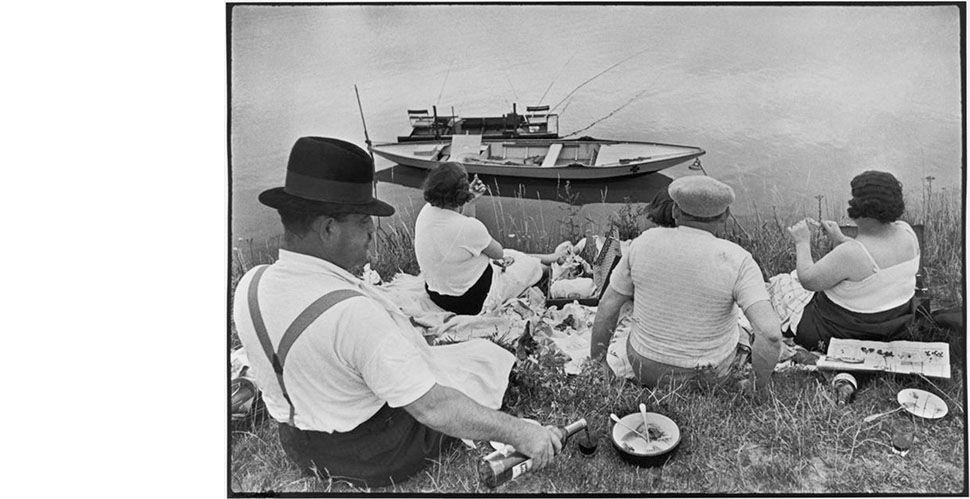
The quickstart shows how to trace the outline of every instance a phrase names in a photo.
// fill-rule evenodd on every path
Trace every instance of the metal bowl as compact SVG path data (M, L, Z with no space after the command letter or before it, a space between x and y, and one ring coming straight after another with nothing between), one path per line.
M673 455L679 446L681 435L679 428L675 422L666 416L656 413L646 412L646 424L640 412L625 415L620 420L621 424L614 424L611 434L611 440L620 457L625 461L641 467L654 467L664 465ZM634 428L641 433L647 434L650 438L649 442L628 428Z

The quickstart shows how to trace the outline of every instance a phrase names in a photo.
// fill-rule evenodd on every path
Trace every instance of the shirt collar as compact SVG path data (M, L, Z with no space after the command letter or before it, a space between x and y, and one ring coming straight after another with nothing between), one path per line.
M434 206L427 202L427 206L432 210L436 210L444 214L444 216L464 216L462 214L451 209L438 207Z
M320 273L329 275L343 280L379 303L392 315L397 315L403 318L407 317L397 305L378 289L333 263L320 258L283 249L280 249L277 263L292 271L304 273Z
M352 284L357 285L361 283L360 279L344 269L333 263L324 259L309 255L287 250L280 248L278 262L287 267L307 272L324 273L330 274L340 278Z
M693 234L698 235L705 235L711 237L716 237L715 235L705 230L683 225L677 225L676 229L685 233Z

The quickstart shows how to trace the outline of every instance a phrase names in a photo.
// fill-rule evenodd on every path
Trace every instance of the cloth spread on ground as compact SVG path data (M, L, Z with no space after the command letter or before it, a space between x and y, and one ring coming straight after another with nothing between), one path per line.
M797 276L797 270L789 273L779 274L770 278L767 288L770 295L773 308L780 318L782 331L790 330L795 332L805 307L815 293L802 287Z

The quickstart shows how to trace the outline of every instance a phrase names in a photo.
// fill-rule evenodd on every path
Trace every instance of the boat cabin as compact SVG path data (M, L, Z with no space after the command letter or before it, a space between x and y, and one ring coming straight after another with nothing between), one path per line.
M499 116L470 117L450 116L438 116L436 106L433 113L425 109L408 109L408 116L412 131L408 136L398 136L398 142L424 141L466 134L481 135L488 139L521 138L558 138L558 115L549 112L549 106L528 106L525 114L519 114L514 104L512 112Z

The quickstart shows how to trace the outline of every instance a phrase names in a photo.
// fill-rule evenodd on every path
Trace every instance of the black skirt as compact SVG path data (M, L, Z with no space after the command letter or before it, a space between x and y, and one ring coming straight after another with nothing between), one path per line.
M461 315L476 315L481 312L491 286L493 274L492 265L489 263L476 283L461 296L444 295L430 290L425 283L426 292L434 303L443 309Z
M875 313L861 313L848 310L834 303L822 292L817 292L806 306L798 326L794 341L807 349L825 352L830 338L853 339L875 341L888 341L905 340L910 338L910 326L914 318L913 300L893 309Z

